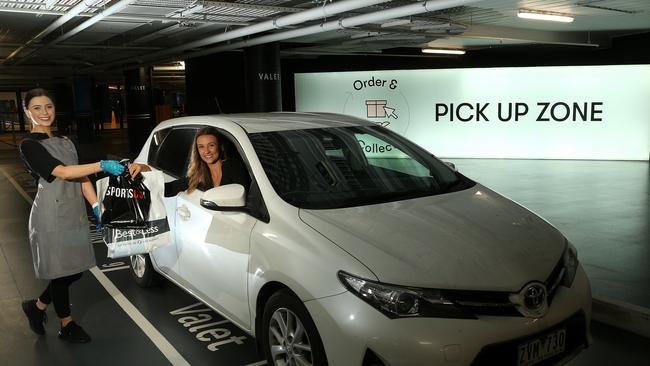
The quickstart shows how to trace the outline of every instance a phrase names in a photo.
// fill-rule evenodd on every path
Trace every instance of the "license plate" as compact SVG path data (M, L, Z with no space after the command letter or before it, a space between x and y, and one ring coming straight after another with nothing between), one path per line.
M528 341L519 345L518 350L518 366L530 366L561 353L565 350L566 342L566 329L560 329L555 331L534 339Z

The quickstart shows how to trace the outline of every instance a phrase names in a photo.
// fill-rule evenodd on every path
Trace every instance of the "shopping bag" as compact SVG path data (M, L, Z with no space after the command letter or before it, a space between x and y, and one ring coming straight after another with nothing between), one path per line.
M143 185L148 189L150 204L147 214L147 220L143 227L133 227L115 226L108 222L102 222L102 233L103 239L108 249L107 255L110 259L138 254L149 253L157 248L173 243L173 239L168 222L163 198L164 192L164 180L163 173L159 171L141 172ZM97 190L99 197L104 198L110 178L108 177L97 181ZM103 208L100 202L100 212Z
M110 176L103 179L109 179L106 188L100 201L103 208L101 219L102 224L109 227L136 228L142 228L146 227L151 201L149 188L142 182L144 178L142 175L132 178L126 169L123 174L118 176Z

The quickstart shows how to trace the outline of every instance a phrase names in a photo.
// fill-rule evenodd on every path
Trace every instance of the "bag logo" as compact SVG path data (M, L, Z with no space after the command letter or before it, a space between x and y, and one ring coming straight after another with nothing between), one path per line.
M128 198L134 198L140 200L146 199L146 195L145 192L136 189L130 188L120 188L112 186L108 186L104 197Z

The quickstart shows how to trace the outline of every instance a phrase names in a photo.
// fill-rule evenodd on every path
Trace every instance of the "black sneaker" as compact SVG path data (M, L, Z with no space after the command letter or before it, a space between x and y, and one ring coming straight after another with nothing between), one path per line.
M91 338L83 329L83 328L73 321L71 321L64 327L59 331L58 336L62 339L74 343L85 343L90 342Z
M44 310L40 310L36 305L36 300L27 300L22 302L22 308L28 319L31 330L40 335L44 335L45 333L44 323L48 322L46 314Z

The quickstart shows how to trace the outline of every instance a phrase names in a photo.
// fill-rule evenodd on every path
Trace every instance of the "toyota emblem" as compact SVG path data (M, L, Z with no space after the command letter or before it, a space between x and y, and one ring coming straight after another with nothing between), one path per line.
M525 289L523 298L525 307L531 310L536 310L545 305L546 303L547 292L545 286L539 283L535 283L530 285Z

